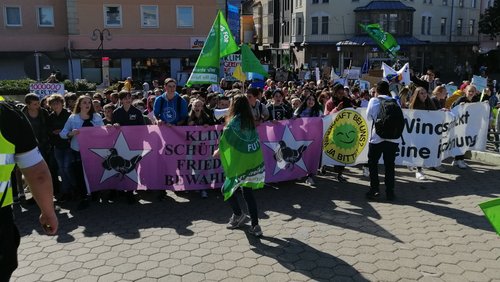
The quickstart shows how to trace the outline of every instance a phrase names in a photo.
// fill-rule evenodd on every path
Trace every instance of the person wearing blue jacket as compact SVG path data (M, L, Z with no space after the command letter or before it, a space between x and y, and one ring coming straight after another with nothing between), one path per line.
M156 98L154 104L153 109L155 117L158 119L158 124L177 125L185 125L187 121L188 115L188 106L186 101L180 97L180 96L176 91L176 81L170 77L165 80L164 86L165 92L161 95Z

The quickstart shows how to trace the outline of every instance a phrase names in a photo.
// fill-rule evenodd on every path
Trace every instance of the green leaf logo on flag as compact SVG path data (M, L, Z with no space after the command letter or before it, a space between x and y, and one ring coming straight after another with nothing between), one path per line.
M229 199L233 194L235 190L241 186L246 187L243 189L256 189L263 188L265 178L263 154L260 146L259 137L256 130L241 130L241 122L239 116L235 116L228 124L224 130L219 142L219 151L222 164L226 178L222 188L222 192L225 200Z
M371 24L367 25L359 24L368 34L383 50L383 51L388 52L391 57L395 58L397 55L397 51L399 51L400 47L396 40L391 34L386 32L382 30L379 24Z
M193 70L186 84L188 86L195 84L218 84L218 79L220 67L220 59L239 50L238 44L237 45L225 19L221 11L219 11L213 24Z

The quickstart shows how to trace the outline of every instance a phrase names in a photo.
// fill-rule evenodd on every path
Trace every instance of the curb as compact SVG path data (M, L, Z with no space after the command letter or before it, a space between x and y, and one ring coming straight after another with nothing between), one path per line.
M500 166L500 154L496 153L487 152L479 151L471 151L470 154L470 159L477 161L494 165Z

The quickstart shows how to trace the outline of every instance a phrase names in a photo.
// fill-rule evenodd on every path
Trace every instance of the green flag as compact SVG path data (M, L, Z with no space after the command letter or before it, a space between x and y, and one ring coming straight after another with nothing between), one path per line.
M225 200L229 199L237 188L241 186L248 187L244 189L258 189L264 187L264 176L265 178L264 167L263 154L260 146L259 137L256 130L242 130L239 116L235 116L228 124L224 130L219 142L219 149L221 160L226 178L222 188L222 192Z
M221 11L218 11L217 16L205 41L205 43L198 58L194 68L186 84L188 86L195 84L218 84L218 79L220 68L220 59L239 50L238 44L237 45L225 19Z
M500 198L492 200L479 204L480 207L491 224L499 236L500 234Z
M379 24L373 24L365 25L359 24L377 44L385 51L389 53L391 57L397 57L397 52L400 48L400 46L392 35L382 30Z
M241 63L243 72L249 73L247 72L257 73L265 77L269 76L267 71L264 68L257 57L254 54L247 44L242 44L241 47Z

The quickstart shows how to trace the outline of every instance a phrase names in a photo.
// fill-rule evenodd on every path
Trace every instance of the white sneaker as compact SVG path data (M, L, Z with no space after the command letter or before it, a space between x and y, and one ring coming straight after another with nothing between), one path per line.
M422 170L418 170L415 175L416 175L416 179L421 180L425 180L426 178L426 177Z
M305 182L307 185L314 186L315 184L315 183L312 177L308 177Z
M412 166L407 166L408 170L411 171L415 171L416 169L416 167Z
M461 169L467 169L469 167L465 162L464 160L458 160L457 162L457 166Z
M369 168L365 166L363 166L363 176L365 177L369 177L370 175Z
M234 214L231 217L229 221L226 226L228 230L229 229L234 229L238 228L241 224L243 224L246 219L246 216L243 212L242 214L238 216Z

